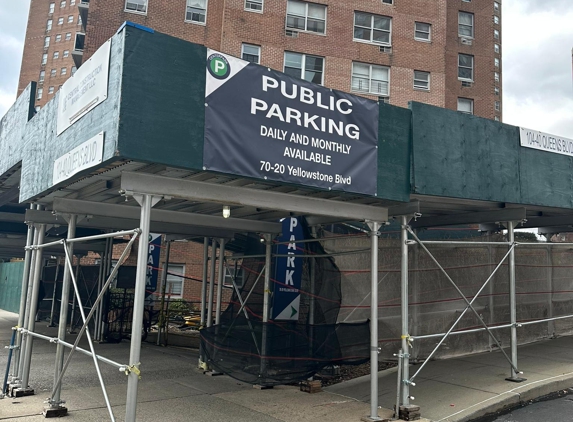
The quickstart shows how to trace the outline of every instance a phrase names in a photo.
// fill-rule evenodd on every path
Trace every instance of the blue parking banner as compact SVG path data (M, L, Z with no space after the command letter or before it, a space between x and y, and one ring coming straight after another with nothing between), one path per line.
M150 233L149 236L148 251L148 255L146 277L146 296L150 295L157 290L157 282L158 278L160 254L161 252L162 235L158 234Z
M302 279L303 262L304 244L297 244L296 241L305 239L301 221L297 218L290 217L282 220L283 227L281 236L277 238L278 243L286 242L290 242L277 245L277 254L280 256L276 259L275 272L275 279L273 295L273 303L271 320L285 320L298 321L299 317L300 299L300 290Z

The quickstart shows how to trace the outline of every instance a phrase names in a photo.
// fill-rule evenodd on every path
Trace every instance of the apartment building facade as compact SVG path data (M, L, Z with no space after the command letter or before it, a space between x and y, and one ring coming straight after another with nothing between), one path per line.
M501 105L501 2L492 0L315 0L311 2L296 0L70 0L64 1L32 0L19 89L23 89L33 79L40 83L37 106L45 104L66 78L127 20L196 43L336 89L370 97L404 107L411 101L417 101L497 120L502 120Z

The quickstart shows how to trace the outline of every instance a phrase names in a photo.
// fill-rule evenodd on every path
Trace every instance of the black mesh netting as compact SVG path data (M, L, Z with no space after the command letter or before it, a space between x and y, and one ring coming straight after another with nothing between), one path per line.
M265 385L278 385L306 379L326 366L334 364L361 364L369 360L369 321L337 324L341 301L341 274L333 259L327 256L319 242L297 243L298 248L304 249L300 304L298 321L276 321L262 323L264 278L264 259L243 259L244 282L239 297L235 292L221 318L221 324L201 330L201 339L204 358L214 368L239 380L249 383ZM246 255L264 254L264 246L255 238L247 247ZM306 240L312 238L303 220ZM281 283L271 277L271 284Z
M278 385L306 379L327 365L338 364L358 364L366 362L369 358L368 346L369 332L369 322L350 324L332 324L312 325L293 322L273 322L265 323L240 317L235 320L201 330L201 340L206 359L213 368L246 383L266 385ZM266 349L263 353L263 339L266 335Z

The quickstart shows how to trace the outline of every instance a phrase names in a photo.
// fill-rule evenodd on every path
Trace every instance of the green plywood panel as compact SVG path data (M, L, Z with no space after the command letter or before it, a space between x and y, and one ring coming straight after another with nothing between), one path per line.
M58 136L56 131L58 107L60 91L25 125L20 155L22 160L22 172L20 188L20 201L23 202L31 199L52 189L53 167L55 160L96 135L101 131L105 132L105 138L103 158L104 162L113 160L116 154L120 93L123 58L123 41L124 33L120 32L113 37L110 54L110 64L107 99L98 105ZM76 174L75 179L82 177L86 171ZM18 138L12 138L12 142L17 144Z
M521 173L520 178L520 182L522 194L522 202L530 204L570 208L573 208L573 157L523 147L519 147L519 156ZM519 134L514 141L519 145Z
M0 263L0 309L11 312L19 312L21 288L24 265L23 260L18 262Z
M122 156L139 161L159 163L171 166L193 169L202 169L204 129L205 73L206 48L180 39L127 26L126 33L120 125L119 151Z
M469 199L519 203L521 199L520 172L518 146L515 141L518 134L517 128L489 120L419 103L411 103L413 122L413 166L412 171L413 191L418 194L441 196Z
M380 108L378 146L378 198L407 202L409 200L410 188L410 156L411 120L412 116L410 110L381 103Z
M34 116L34 101L36 89L36 82L31 82L17 99L12 106L0 120L0 175L8 171L21 162L23 155L24 138L26 131L26 124Z

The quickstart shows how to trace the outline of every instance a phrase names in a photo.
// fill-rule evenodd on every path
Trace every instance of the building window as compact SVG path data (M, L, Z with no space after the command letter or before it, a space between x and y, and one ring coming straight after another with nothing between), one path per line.
M464 2L471 2L471 0L461 0Z
M498 54L500 53L500 45L498 44L494 44L494 52Z
M61 75L66 75L67 73L67 69L66 67L62 67L61 70Z
M76 65L75 67L74 65L71 69L71 74L74 75L76 73L77 69Z
M461 37L465 37L474 38L474 15L471 13L463 12L459 12L458 17L458 35Z
M430 87L430 74L429 72L421 71L416 71L415 69L414 74L414 88L417 89L425 90L429 91Z
M245 0L245 10L251 11L262 12L263 10L263 6L264 0Z
M494 24L498 25L500 24L500 20L499 16L495 15L494 14L493 21L494 19Z
M494 72L494 76L495 82L499 82L500 80L500 76L498 72Z
M45 65L47 63L47 59L48 55L47 54L43 54L42 57L41 65Z
M70 6L74 6L76 4L76 0L70 0Z
M499 30L495 29L494 30L494 37L495 39L499 39L500 38L500 34Z
M69 50L64 50L63 53L63 57L66 58L69 56Z
M388 17L360 12L355 12L354 17L354 40L362 40L370 42L383 44L387 45L391 45L391 25L392 19Z
M66 41L71 40L71 33L66 33L65 38Z
M49 14L53 14L55 10L55 3L50 3L49 6Z
M500 10L500 4L498 2L494 2L494 10L495 12L499 12Z
M355 92L366 93L381 96L389 96L389 68L381 66L353 62L352 67L352 75L351 90Z
M66 6L66 1L61 1L60 4L60 8L65 8Z
M69 23L73 23L74 21L74 17L73 15L69 15L68 18L67 22Z
M58 59L59 57L59 52L57 51L56 50L53 54L53 59Z
M418 40L427 41L431 41L431 24L419 22L415 22L415 39Z
M383 5L384 4L388 4L392 5L393 4L393 0L382 0Z
M495 111L500 111L500 101L495 101Z
M499 122L500 120L499 116L495 116L494 119L495 121Z
M82 24L82 19L81 15L78 15L78 17L77 24L80 25Z
M57 19L59 20L58 21L57 24L59 25L63 25L64 21L64 19L65 18L61 17Z
M324 63L324 58L316 56L290 52L285 52L284 59L284 73L297 78L303 79L307 81L322 85L323 81Z
M38 82L40 83L44 82L45 78L45 71L42 70L40 73Z
M37 91L37 100L42 99L43 93L43 88L38 88Z
M242 59L253 63L259 64L260 62L260 55L261 47L259 46L247 44L242 44L242 48L241 55Z
M206 23L207 4L207 0L187 0L186 21L194 22L204 24Z
M56 69L51 69L50 75L51 77L55 77L56 75Z
M500 94L500 88L498 87L494 87L494 92L495 96L499 96Z
M48 48L50 44L50 37L48 36L49 37L45 37L44 48Z
M326 6L322 5L292 0L288 0L287 7L287 20L286 25L287 29L292 29L320 33L324 34L326 26Z
M458 98L457 111L468 114L473 114L473 101L472 99L462 98Z
M48 90L48 94L53 94L54 92L54 87L52 86L50 86Z
M226 268L223 283L224 286L232 287L235 286L238 288L242 288L244 284L244 271L242 267L235 265L234 267L228 266Z
M47 22L46 31L50 31L52 28L52 20L51 19L47 20Z
M148 0L126 0L125 7L125 11L135 12L147 14L147 6Z
M57 42L60 42L62 37L61 38L61 34L57 34L55 38L56 43Z
M494 61L495 67L499 68L500 66L500 62L499 58L494 58Z
M462 54L458 54L458 79L463 80L469 81L473 81L473 74L474 56L470 55Z
M183 287L185 272L185 266L178 264L173 264L169 263L167 271L165 291L169 294L171 294L171 298L176 297L181 297L183 292Z

